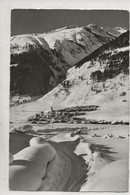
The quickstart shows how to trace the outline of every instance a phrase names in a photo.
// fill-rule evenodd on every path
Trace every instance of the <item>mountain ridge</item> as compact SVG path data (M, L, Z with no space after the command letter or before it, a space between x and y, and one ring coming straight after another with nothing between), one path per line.
M22 35L11 37L11 83L10 88L11 92L17 92L21 94L25 94L27 93L33 95L45 94L49 91L59 83L63 81L66 75L67 70L75 65L79 61L91 53L99 47L105 43L115 38L114 36L110 35L105 31L99 27L95 29L91 25L91 29L88 30L89 27L76 27L70 26L72 27L65 27L57 31L49 32L49 33L26 35ZM48 79L44 79L46 68L48 71ZM41 75L40 80L38 75ZM24 76L22 72L26 73ZM35 55L36 59L33 59ZM37 67L37 61L39 65ZM43 72L43 75L40 73ZM39 88L38 90L35 88Z

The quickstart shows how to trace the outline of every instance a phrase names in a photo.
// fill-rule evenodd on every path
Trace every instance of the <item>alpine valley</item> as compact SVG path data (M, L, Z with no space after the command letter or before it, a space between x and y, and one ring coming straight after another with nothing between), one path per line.
M130 48L129 43L129 31L122 27L108 28L99 27L95 24L91 24L81 27L73 26L68 26L45 33L41 34L24 34L11 37L10 45L10 138L9 142L10 162L10 166L9 182L11 190L24 191L71 191L76 192L80 191L89 192L128 192L129 154L129 52Z

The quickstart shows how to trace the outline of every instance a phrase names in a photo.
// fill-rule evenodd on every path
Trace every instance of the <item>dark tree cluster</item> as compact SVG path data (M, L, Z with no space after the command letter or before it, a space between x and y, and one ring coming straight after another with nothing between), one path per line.
M17 54L12 54L11 57L11 64L17 64L17 66L11 66L10 71L10 79L11 77L10 84L10 91L19 91L19 94L24 94L39 95L47 93L49 88L51 88L50 84L49 83L51 77L54 77L54 75L52 71L49 66L50 64L50 56L48 51L42 48L37 46L37 44L34 48L32 45L29 45L29 47L28 52L25 52Z
M106 66L103 72L102 72L99 70L92 72L90 78L96 82L105 81L106 79L113 78L119 74L121 73L128 74L129 74L129 51L128 50L124 51L121 51L117 53L116 52L113 56L112 54L110 59L106 58L106 60L108 60L106 64Z

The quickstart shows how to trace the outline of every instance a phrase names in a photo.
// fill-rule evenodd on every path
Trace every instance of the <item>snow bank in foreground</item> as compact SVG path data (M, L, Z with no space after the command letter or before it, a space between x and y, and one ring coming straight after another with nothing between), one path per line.
M57 152L55 159L49 163L46 174L46 176L43 181L39 189L39 191L62 191L64 188L66 184L69 179L69 178L71 171L71 165L70 161L68 157L62 153L58 151Z
M111 192L109 191L118 192L124 192L128 191L128 168L127 170L128 165L128 161L125 159L121 160L118 160L110 163L105 166L98 172L94 176L90 178L86 184L87 185L82 186L81 192L82 191L104 191Z
M14 160L10 166L9 167L9 180L10 190L19 191L26 191L30 190L35 191L41 186L42 180L44 177L45 176L48 163L54 159L56 154L56 153L55 149L48 143L40 144L33 142L32 141L31 146L25 148L16 154L14 156Z

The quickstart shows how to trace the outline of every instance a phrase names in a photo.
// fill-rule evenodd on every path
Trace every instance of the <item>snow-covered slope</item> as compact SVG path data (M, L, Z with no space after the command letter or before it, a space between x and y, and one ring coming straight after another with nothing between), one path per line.
M95 51L89 56L85 58L83 64L82 61L78 63L77 67L73 67L68 70L67 76L65 81L60 84L49 93L42 98L37 101L40 103L46 104L49 107L53 106L54 110L55 109L72 106L94 104L101 106L108 114L112 113L120 114L128 115L128 89L129 75L128 77L129 69L129 34L130 33L126 32L116 39L106 44L100 48ZM100 110L100 115L104 114Z
M11 92L17 92L23 94L31 94L36 95L41 94L45 94L64 79L66 75L67 70L73 66L78 62L95 50L104 44L114 39L114 36L108 33L96 25L91 24L85 27L76 27L72 26L66 27L49 32L50 33L36 34L20 35L11 37L11 49L10 47L11 53Z

